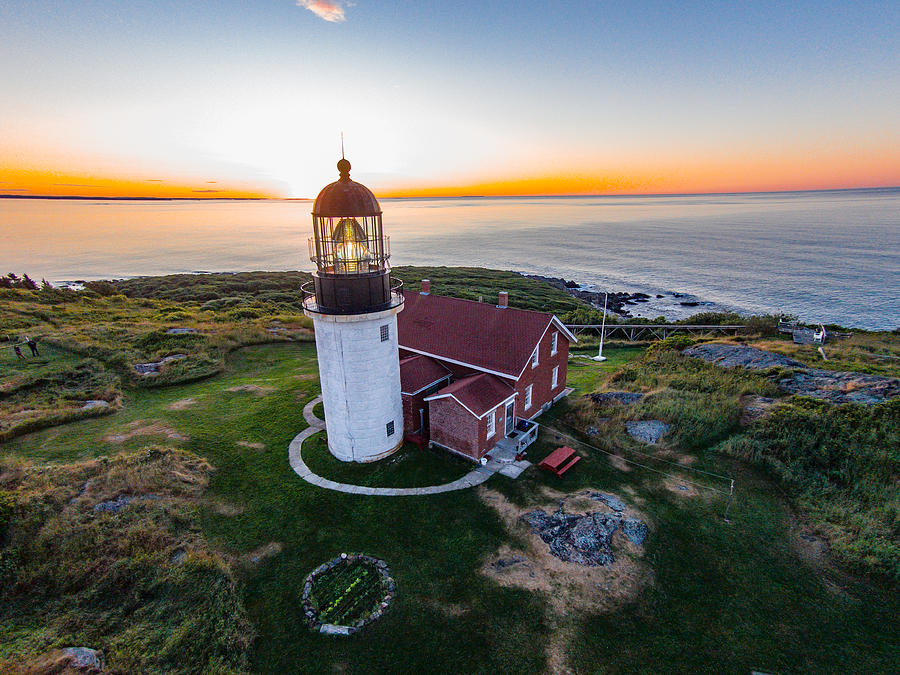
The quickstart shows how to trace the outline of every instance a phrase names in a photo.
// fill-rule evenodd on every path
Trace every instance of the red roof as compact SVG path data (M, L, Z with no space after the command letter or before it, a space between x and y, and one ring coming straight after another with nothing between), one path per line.
M511 397L514 393L513 388L498 377L486 373L482 373L461 379L443 388L425 400L429 401L448 396L452 397L479 418Z
M445 296L407 292L403 309L398 316L398 335L401 348L426 354L517 378L528 362L535 347L554 318L551 314L508 307L499 309L495 305Z
M437 361L426 356L416 355L400 360L400 369L401 391L406 394L414 394L443 379L450 375L450 371Z

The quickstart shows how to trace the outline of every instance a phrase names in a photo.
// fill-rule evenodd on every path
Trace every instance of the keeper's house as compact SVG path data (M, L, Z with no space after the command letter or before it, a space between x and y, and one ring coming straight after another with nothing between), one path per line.
M508 307L508 293L502 292L496 305L431 294L429 281L423 280L421 293L406 292L404 309L398 316L401 391L405 433L412 440L424 441L477 461L492 451L518 455L537 438L537 426L532 420L566 394L566 379L569 344L577 339L554 315Z

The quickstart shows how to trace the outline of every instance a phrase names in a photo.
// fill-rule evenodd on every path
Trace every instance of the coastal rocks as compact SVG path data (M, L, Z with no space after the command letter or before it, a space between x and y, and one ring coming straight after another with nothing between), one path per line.
M164 358L159 361L137 364L134 365L135 371L142 376L154 376L159 374L162 367L170 362L187 358L187 354L175 354Z
M599 309L603 307L606 294L602 292L586 290L577 282L560 278L537 275L523 275L528 278L545 282L578 298L586 301ZM630 316L626 306L649 301L650 296L643 293L610 292L606 298L608 311L624 316Z
M643 420L641 421L632 421L626 422L626 430L629 435L639 441L653 445L657 444L661 438L667 434L671 429L671 425L658 420Z
M108 407L111 404L107 401L103 400L88 400L83 403L80 409L85 410Z
M649 528L643 521L632 518L622 520L622 530L625 535L631 542L637 546L641 546L649 534Z
M606 404L618 404L625 405L637 403L642 399L644 395L640 393L617 391L607 392L588 394L592 402L603 405Z
M687 348L683 354L725 367L741 366L753 370L762 370L775 367L795 369L789 375L775 379L778 386L789 393L802 395L838 404L853 403L868 405L875 404L900 396L900 379L853 372L808 368L798 361L782 355L751 347L735 345L709 343Z
M86 647L69 647L62 650L63 654L68 660L69 667L90 672L102 672L105 666L105 661L102 651Z
M614 511L619 512L623 512L627 507L625 503L615 495L606 493L596 493L596 492L589 495L590 499L604 503Z
M803 368L803 364L786 356L749 346L713 343L708 343L687 348L682 353L687 356L700 359L724 367L742 367L753 370L762 370L775 367L792 368Z
M615 561L611 547L613 534L620 529L633 544L641 546L650 531L644 522L634 518L623 518L618 509L613 513L592 512L581 515L568 514L560 510L551 514L537 509L526 513L521 517L548 546L551 554L564 561L591 567L608 565ZM625 504L614 495L602 493L592 493L590 497L598 496L609 500L611 509L621 505L621 512L625 510Z
M900 379L852 372L833 371L820 369L804 369L776 381L779 387L793 394L799 394L837 404L850 403L869 405L881 403L900 396Z

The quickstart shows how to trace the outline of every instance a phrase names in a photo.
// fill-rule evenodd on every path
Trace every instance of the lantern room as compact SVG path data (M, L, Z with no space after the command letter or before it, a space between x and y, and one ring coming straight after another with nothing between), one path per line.
M309 239L309 255L316 268L314 274L314 301L307 303L307 309L339 314L373 312L391 307L394 301L389 274L389 238L383 235L381 208L373 193L363 185L350 179L350 162L342 158L338 163L339 180L324 187L316 199L313 209L313 237Z

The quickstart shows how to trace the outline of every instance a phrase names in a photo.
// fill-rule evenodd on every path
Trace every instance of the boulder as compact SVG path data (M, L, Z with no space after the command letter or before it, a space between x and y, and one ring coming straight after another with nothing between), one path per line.
M62 650L64 655L70 659L69 666L78 669L84 670L90 672L102 672L105 666L105 662L103 654L101 651L86 647L69 647Z
M644 420L640 421L632 421L626 422L626 431L632 437L642 442L654 445L658 443L660 439L670 431L671 425L658 420Z
M638 519L624 519L622 522L622 530L626 537L633 543L638 546L642 545L649 533L649 529L647 525Z

